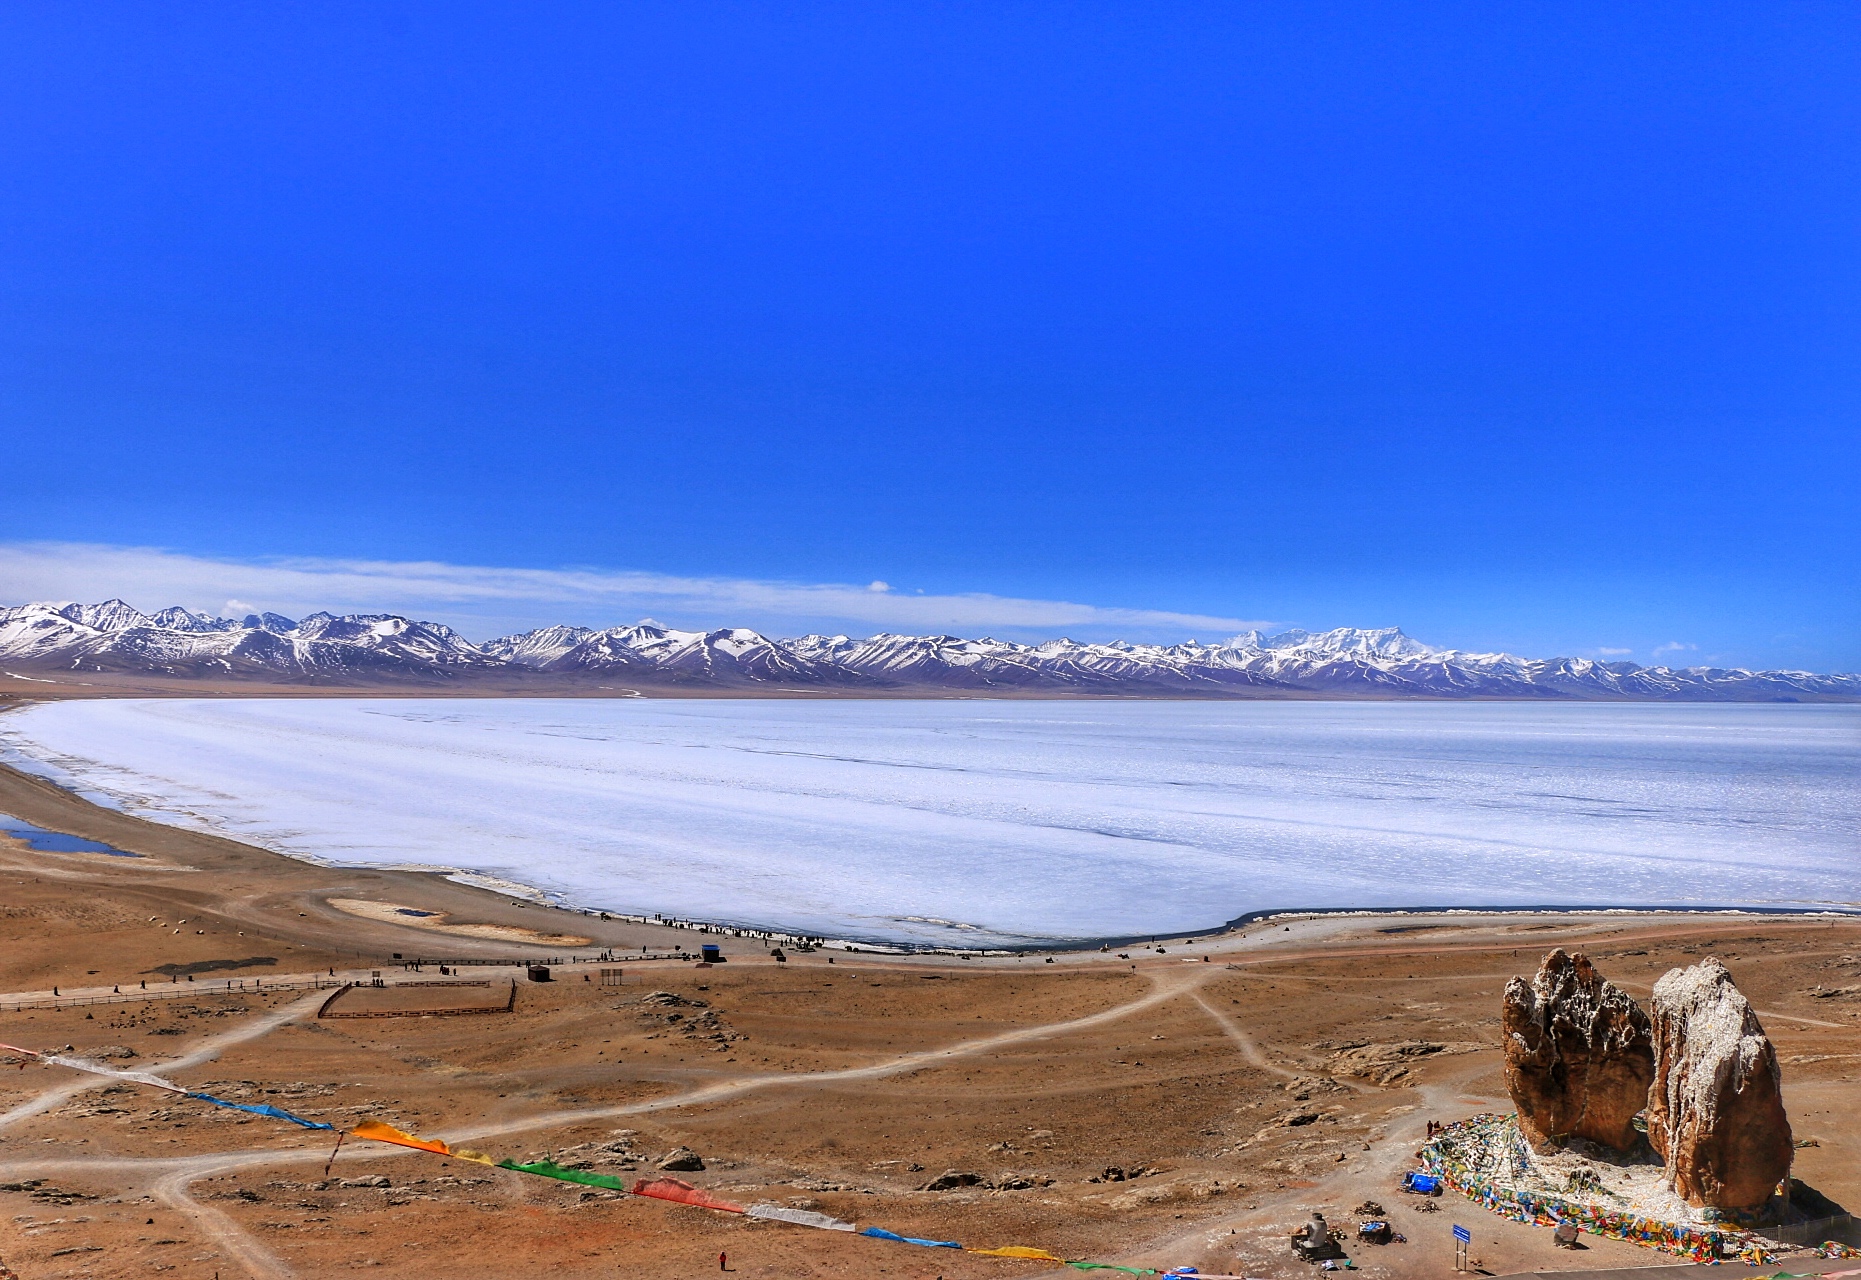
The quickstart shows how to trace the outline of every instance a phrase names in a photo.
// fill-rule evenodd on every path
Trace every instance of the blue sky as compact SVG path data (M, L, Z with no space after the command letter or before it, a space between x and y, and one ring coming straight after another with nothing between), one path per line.
M1861 11L1845 5L484 5L9 4L0 15L0 463L0 596L409 610L485 634L556 620L976 633L1205 640L1239 624L1399 626L1437 645L1685 662L1861 669L1857 480L1861 334Z

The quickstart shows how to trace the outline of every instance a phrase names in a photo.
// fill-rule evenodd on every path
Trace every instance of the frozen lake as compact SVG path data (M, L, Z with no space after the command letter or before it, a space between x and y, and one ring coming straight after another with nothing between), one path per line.
M1861 888L1861 707L1227 702L220 699L50 702L0 716L6 756L152 818L327 862L447 867L531 885L574 905L796 929L830 936L966 945L1202 930L1251 910L1277 907L1526 904L1856 904Z

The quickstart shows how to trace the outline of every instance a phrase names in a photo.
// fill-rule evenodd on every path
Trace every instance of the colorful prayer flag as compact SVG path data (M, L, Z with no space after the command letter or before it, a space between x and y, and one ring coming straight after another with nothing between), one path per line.
M877 1227L869 1227L860 1234L865 1236L927 1247L962 1249L961 1243L950 1241L936 1241L902 1236Z
M519 1163L508 1160L498 1161L495 1167L522 1172L562 1181L599 1187L624 1193L628 1190L623 1180L613 1176L563 1168L549 1161L542 1161L534 1163Z
M725 1212L745 1213L743 1206L712 1196L707 1192L675 1178L664 1177L651 1181L641 1180L634 1185L632 1192L636 1195L678 1202Z
M219 1107L236 1110L275 1119L282 1119L310 1130L336 1131L333 1124L312 1121L268 1104L250 1105L232 1102L199 1092L191 1092L184 1095L191 1099L204 1101Z
M354 1136L373 1141L397 1145L444 1155L452 1155L450 1147L444 1141L421 1138L376 1120L364 1120L349 1131Z

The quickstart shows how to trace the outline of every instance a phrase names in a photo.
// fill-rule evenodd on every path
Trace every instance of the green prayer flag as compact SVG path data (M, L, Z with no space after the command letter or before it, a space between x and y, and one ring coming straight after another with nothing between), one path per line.
M537 1175L563 1181L594 1186L624 1192L628 1189L621 1179L613 1176L562 1168L549 1161L525 1164L503 1159L496 1167Z

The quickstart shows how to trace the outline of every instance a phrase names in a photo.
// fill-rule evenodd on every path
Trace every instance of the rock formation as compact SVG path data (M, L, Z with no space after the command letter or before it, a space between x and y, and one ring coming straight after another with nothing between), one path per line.
M1584 954L1570 955L1560 949L1549 952L1531 983L1515 977L1505 987L1502 1015L1506 1049L1505 1077L1523 1133L1539 1149L1556 1146L1571 1138L1583 1138L1623 1152L1638 1142L1632 1120L1645 1106L1656 1068L1648 1017L1627 994L1600 977Z
M1794 1145L1782 1102L1780 1075L1774 1048L1722 962L1709 957L1697 965L1667 972L1654 987L1652 1024L1657 1053L1657 1073L1648 1100L1648 1137L1666 1161L1670 1183L1690 1205L1720 1209L1751 1209L1763 1205L1789 1171Z

